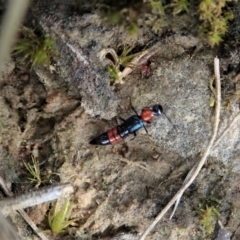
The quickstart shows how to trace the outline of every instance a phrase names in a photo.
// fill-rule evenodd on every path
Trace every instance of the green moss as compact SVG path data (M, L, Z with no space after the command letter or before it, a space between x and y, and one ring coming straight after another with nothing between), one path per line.
M104 2L100 4L97 4L98 10L100 10L102 17L107 23L116 25L114 24L122 25L125 29L130 35L137 35L138 33L139 28L137 24L139 13L140 15L143 11L144 13L145 3L142 1L135 1L112 2L102 1Z
M119 72L120 72L118 68L118 67L110 65L106 67L108 68L107 69L109 76L111 84L112 83L119 81Z
M102 188L103 190L107 190L109 188L109 184L105 181L103 182L102 183Z
M173 14L176 15L183 12L189 12L189 8L190 4L188 0L174 0L174 1L171 6L173 7Z
M216 208L212 206L210 207L206 206L206 209L202 210L201 219L200 224L203 225L204 228L207 234L211 234L213 233L216 222L216 217L220 216L220 215Z
M28 28L24 27L23 27L21 31L22 36L18 41L15 46L13 55L15 55L20 56L20 60L21 64L23 62L30 65L33 67L37 65L50 65L50 61L51 57L55 55L55 49L53 40L48 36L46 35L41 36L37 36L34 31Z
M152 13L149 17L149 21L152 26L152 31L156 34L160 34L163 28L167 25L166 20L166 13L165 11L168 6L168 5L165 4L165 1L159 0L150 0L151 11Z
M165 9L167 5L166 6L165 1L159 0L150 0L150 4L152 9L152 13L156 14L162 17L166 16L165 15Z
M218 217L220 217L220 214L217 208L219 204L219 202L217 199L210 197L209 197L202 200L202 203L200 203L197 209L197 213L199 214L200 220L200 225L203 227L204 235L210 235L213 233L216 222Z
M210 46L214 47L215 45L219 45L222 41L223 40L223 36L227 33L228 27L228 22L233 19L233 15L232 11L227 9L226 2L228 1L222 0L223 1L209 0L202 0L199 6L201 24L200 27L200 32L207 40L210 45Z
M167 18L172 14L176 19L179 14L185 13L190 16L188 17L197 16L199 20L196 24L200 31L200 35L213 47L221 43L228 30L229 21L234 18L233 14L227 4L235 0L200 0L196 2L185 0L174 0L169 3L169 1L161 0L130 1L120 2L109 2L102 0L106 3L101 5L102 13L109 23L122 25L130 34L137 35L139 28L137 24L139 18L145 19L145 23L148 23L151 27L154 33L161 34L163 28L168 26ZM198 4L198 7L195 5Z

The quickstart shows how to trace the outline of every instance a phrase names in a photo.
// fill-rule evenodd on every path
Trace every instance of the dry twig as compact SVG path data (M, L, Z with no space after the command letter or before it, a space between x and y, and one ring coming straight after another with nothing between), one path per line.
M231 129L232 126L238 121L240 117L240 113L238 113L232 120L230 123L224 130L220 135L216 141L214 143L213 148L215 148L221 140L226 133L227 133L229 129Z
M1 212L5 215L12 211L22 209L40 204L45 202L52 201L59 198L60 197L68 195L73 192L73 188L70 183L66 183L64 184L60 184L47 187L43 188L30 192L14 197L10 197L13 195L12 194L6 199L0 201L0 206Z
M69 184L60 184L56 186L52 186L47 188L24 194L14 198L11 196L13 196L12 192L8 189L2 177L0 177L0 185L4 192L8 197L11 197L5 200L1 200L0 203L1 212L5 215L9 213L14 210L18 210L19 213L35 232L42 240L48 240L44 234L38 229L34 222L33 222L22 208L24 208L36 205L45 202L54 200L62 196L68 195L69 194L73 192L73 187Z
M219 63L219 59L216 57L214 60L214 71L216 79L216 100L215 115L213 132L210 140L205 152L204 153L201 159L197 165L195 165L186 178L187 180L180 189L164 208L158 215L153 222L145 231L145 232L141 235L140 240L144 240L146 237L152 230L165 214L174 204L174 203L178 204L182 196L186 189L190 186L197 176L205 163L212 147L217 134L220 116L221 100L220 74Z
M159 51L160 51L161 47L160 49L162 43L159 42L150 48L140 53L140 54L133 58L134 59L130 62L129 66L138 66L143 64L147 62L148 60L149 59ZM122 79L128 76L134 69L133 67L126 67L123 71L119 73L119 77Z
M17 29L19 28L24 15L28 7L30 1L28 0L9 0L8 3L7 10L2 23L1 25L0 46L0 77L1 75L1 70L3 69L3 65L6 60L9 56L11 49L13 42L14 44L16 33L17 35Z

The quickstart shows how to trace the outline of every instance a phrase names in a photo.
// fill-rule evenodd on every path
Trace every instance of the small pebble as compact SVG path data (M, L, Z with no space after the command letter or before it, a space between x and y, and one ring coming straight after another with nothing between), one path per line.
M155 161L156 160L159 158L160 154L158 152L154 152L152 155L152 157Z

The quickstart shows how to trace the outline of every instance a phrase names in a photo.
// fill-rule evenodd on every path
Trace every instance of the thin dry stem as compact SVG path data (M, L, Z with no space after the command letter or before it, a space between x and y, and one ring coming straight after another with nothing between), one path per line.
M224 130L214 143L213 148L215 148L224 136L239 119L240 117L240 113L238 113L232 120L229 124Z
M18 210L19 213L28 224L40 238L42 240L49 240L38 228L28 215L24 210Z
M220 80L219 59L216 57L214 60L214 71L216 79L216 98L215 115L213 131L211 138L205 152L204 153L201 159L198 164L198 165L193 167L194 169L191 175L186 177L190 179L180 188L180 189L164 208L158 215L153 222L140 237L140 240L144 240L146 237L153 229L156 225L175 202L179 202L181 197L185 191L192 183L195 179L199 173L201 169L205 163L212 147L217 134L220 116L221 101L221 97Z
M129 66L138 66L143 64L147 62L148 58L149 59L159 51L160 47L160 43L157 43L157 44L150 48L144 51L137 56L133 58L131 62L130 61ZM126 67L123 71L119 73L119 77L122 79L128 76L134 69L133 67Z
M6 195L6 196L10 197L13 196L12 192L9 190L5 183L5 182L1 176L0 177L0 185L2 189Z
M28 7L30 1L28 0L9 0L8 3L7 10L3 20L1 31L0 40L0 77L1 75L1 70L3 69L3 65L5 61L9 58L9 55L17 33L17 29L19 28L24 15Z
M12 193L7 187L1 176L0 178L0 185L4 192L8 197L11 197L4 200L0 201L1 213L2 211L5 215L11 211L15 210L17 209L19 213L23 218L31 227L40 238L40 239L44 240L48 240L48 238L40 231L39 230L35 224L29 217L24 210L20 209L23 208L28 207L48 201L53 200L60 197L60 196L64 196L73 192L73 187L69 184L61 184L56 186L52 186L44 189L39 190L34 192L21 195L15 198L12 198L13 194Z
M6 215L7 214L12 211L21 209L37 205L46 202L54 200L59 198L60 197L68 195L73 192L73 187L69 184L59 184L57 185L44 188L31 192L26 193L19 196L8 198L0 201L0 206L2 213Z

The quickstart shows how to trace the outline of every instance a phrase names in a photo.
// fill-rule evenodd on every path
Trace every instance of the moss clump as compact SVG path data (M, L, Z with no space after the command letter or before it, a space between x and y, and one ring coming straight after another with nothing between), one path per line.
M137 34L139 29L137 24L138 18L141 13L146 12L146 4L143 0L119 1L112 1L105 0L98 2L96 5L102 16L108 23L122 25L128 33L132 35L136 35Z
M14 51L13 55L21 56L20 57L20 62L24 62L27 64L31 65L31 67L33 67L37 65L50 65L50 61L51 57L55 55L55 51L54 44L53 40L48 36L47 35L39 36L32 30L28 28L24 27L23 27L21 31L22 36L18 41L14 49Z
M149 3L151 7L151 11L152 13L149 17L149 21L152 26L152 31L157 34L161 33L162 29L167 25L166 20L166 13L165 11L168 6L168 5L165 4L165 1L159 0L150 0Z
M189 12L189 10L190 4L188 0L174 0L171 6L173 7L173 14L175 15L179 14L183 12Z
M133 1L110 2L106 0L102 0L102 3L98 5L101 10L103 16L107 19L109 23L122 25L130 34L137 34L139 29L138 22L139 18L145 19L145 23L150 25L154 33L161 34L164 27L168 26L167 20L169 15L173 15L174 17L178 17L177 15L184 13L188 14L190 17L197 16L199 20L196 24L197 24L200 30L200 35L206 39L210 46L214 47L223 41L223 38L228 30L228 25L230 20L233 20L234 16L228 5L229 2L234 2L234 0L200 0L196 2L188 0L174 0L170 1L160 0L149 0Z
M231 10L228 10L226 5L227 1L225 0L202 0L199 6L200 15L200 19L202 22L200 26L200 31L202 35L206 38L208 42L212 47L219 44L223 40L223 36L227 33L228 27L228 22L233 19L233 14Z
M220 217L220 214L217 208L219 204L219 202L217 199L210 197L206 198L198 205L197 212L199 214L200 220L200 224L202 227L205 235L209 236L210 235L213 233L216 222L218 217Z

